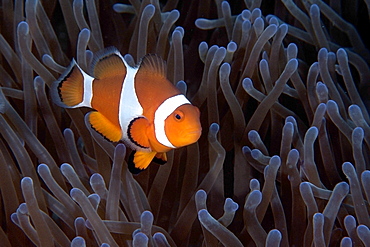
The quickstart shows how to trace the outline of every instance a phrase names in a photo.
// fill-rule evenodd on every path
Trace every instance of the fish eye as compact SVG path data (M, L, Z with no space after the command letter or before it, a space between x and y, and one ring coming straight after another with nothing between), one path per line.
M184 115L184 113L180 111L175 111L174 113L174 117L176 121L181 121L183 119Z

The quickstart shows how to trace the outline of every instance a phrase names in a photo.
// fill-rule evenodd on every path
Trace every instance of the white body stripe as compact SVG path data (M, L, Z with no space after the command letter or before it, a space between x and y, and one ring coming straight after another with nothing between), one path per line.
M91 107L91 103L93 95L92 86L92 82L95 79L86 73L76 64L77 65L80 72L82 73L83 77L84 86L83 93L83 98L82 102L74 106L73 108L81 107L85 106L86 107Z
M169 98L164 101L158 108L155 113L154 122L155 131L155 135L159 143L160 143L165 146L172 148L177 148L169 141L165 132L165 121L169 115L170 115L180 106L186 104L191 104L188 100L184 95L180 94Z
M140 103L136 94L135 87L135 78L137 71L138 73L138 68L134 68L128 65L121 55L119 54L126 67L126 76L123 83L120 99L119 106L119 121L121 128L123 136L123 140L127 142L131 143L127 135L128 127L130 123L133 119L137 117L142 116L143 112L143 109Z

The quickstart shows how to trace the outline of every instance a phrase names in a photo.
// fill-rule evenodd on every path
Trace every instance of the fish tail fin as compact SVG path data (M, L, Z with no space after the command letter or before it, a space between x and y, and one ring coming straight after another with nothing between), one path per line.
M53 82L52 86L51 95L55 103L60 106L67 108L71 108L84 106L91 107L89 101L85 102L84 95L84 80L86 80L86 77L90 77L91 83L93 78L89 76L84 72L82 70L77 64L73 59L71 63L66 70L60 77L57 81Z

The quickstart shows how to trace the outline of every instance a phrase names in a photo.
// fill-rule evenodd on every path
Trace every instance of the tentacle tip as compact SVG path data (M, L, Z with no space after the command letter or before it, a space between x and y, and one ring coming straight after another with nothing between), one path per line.
M244 80L243 78L242 85L245 91L249 92L250 91L253 89L253 84L251 79L249 78L245 78Z

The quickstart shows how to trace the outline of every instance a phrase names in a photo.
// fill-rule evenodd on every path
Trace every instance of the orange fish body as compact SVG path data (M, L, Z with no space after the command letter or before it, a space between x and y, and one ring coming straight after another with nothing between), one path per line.
M120 53L114 48L108 48L101 52L92 63L92 77L83 71L74 60L60 78L52 85L52 96L56 104L66 108L88 107L96 110L89 114L89 122L95 130L111 141L116 142L122 140L127 145L131 147L134 151L129 160L130 172L137 173L146 168L154 158L159 163L165 163L167 159L165 153L172 149L188 145L197 141L201 134L201 127L199 119L200 114L198 108L192 105L176 87L166 79L166 66L163 60L155 55L146 55L137 67L130 67Z

